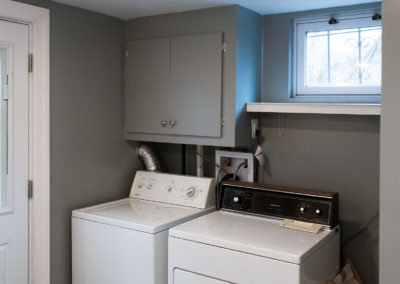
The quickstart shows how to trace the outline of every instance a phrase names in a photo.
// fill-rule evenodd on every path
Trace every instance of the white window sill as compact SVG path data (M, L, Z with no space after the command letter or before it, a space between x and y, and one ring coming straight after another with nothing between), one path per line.
M343 103L247 103L247 112L272 113L297 113L320 114L331 114L354 115L381 115L381 104Z

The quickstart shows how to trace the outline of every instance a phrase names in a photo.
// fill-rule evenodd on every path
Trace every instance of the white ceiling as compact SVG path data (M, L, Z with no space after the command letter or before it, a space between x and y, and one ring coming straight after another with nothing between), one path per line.
M227 5L237 4L257 12L263 15L316 9L367 3L379 1L380 0L54 0L57 2L90 10L117 17L123 19L128 19L146 16L185 11Z

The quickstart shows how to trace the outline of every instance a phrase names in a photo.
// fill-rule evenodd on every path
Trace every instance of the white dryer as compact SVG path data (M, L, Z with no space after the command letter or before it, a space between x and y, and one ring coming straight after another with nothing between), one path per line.
M218 204L220 210L172 228L169 232L169 284L224 284L228 283L243 284L323 284L332 279L339 269L339 256L340 252L338 218L338 195L333 193L238 182L224 182L219 193ZM293 227L297 229L285 228L283 224ZM315 229L320 231L316 233L307 232Z
M210 178L204 178L138 171L134 180L129 198L72 211L72 284L163 284L167 283L168 229L172 227L215 210L215 180Z

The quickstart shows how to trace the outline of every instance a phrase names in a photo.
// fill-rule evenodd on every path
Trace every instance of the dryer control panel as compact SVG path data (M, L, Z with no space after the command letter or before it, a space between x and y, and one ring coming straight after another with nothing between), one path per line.
M131 188L130 197L146 200L166 203L191 207L203 209L215 206L215 178L210 178L179 175L155 172L143 171L137 171Z
M251 214L296 220L326 225L332 228L338 224L338 194L330 192L271 185L265 185L252 183L232 181L222 183L219 189L219 198L217 207L227 210Z

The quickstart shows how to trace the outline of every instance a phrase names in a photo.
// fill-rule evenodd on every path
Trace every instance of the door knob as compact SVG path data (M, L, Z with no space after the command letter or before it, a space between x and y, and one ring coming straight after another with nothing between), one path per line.
M164 120L162 121L161 122L162 127L166 127L167 123L168 122Z
M175 120L171 120L170 122L170 126L173 127L176 125L176 121Z

